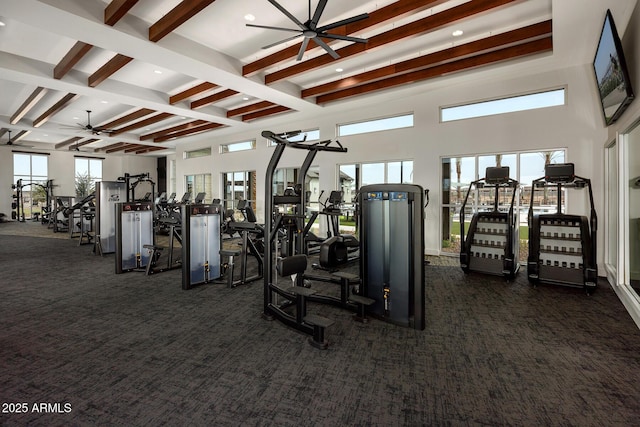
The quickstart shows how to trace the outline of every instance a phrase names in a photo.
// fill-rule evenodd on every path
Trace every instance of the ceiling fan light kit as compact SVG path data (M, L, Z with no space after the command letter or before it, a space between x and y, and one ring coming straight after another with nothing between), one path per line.
M304 54L308 46L309 41L312 40L323 49L336 60L341 56L325 42L322 39L340 40L361 43L367 43L367 39L343 35L328 33L329 30L353 23L370 17L365 13L341 20L334 23L318 27L318 23L325 8L328 0L320 0L312 17L311 14L311 1L309 0L309 18L304 24L299 20L275 0L268 0L271 4L279 10L300 28L298 29L251 24L246 24L246 26L260 28L298 33L296 35L262 47L262 49L267 49L295 39L302 36L304 38L296 59L298 61L302 60Z

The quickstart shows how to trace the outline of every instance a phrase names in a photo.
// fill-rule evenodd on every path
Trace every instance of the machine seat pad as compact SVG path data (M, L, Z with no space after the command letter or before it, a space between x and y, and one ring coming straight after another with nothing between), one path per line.
M375 301L374 299L366 297L359 295L350 295L349 298L350 301L355 303L360 304L367 306L371 305L376 302Z
M241 250L237 250L221 249L219 252L220 255L229 257L232 256L238 256L241 254Z
M342 279L345 279L350 282L355 282L359 281L359 276L351 273L343 272L340 271L332 273L332 275Z
M308 314L303 318L304 322L314 326L325 327L331 326L334 322L333 320L318 315L312 314Z

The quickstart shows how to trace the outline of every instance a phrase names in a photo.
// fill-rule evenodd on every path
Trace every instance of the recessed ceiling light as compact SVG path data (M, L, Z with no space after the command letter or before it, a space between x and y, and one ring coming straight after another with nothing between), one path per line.
M162 74L162 71L160 70L154 70L154 73L158 74Z
M5 22L0 20L0 26L5 26L6 25Z
M456 30L451 34L455 37L458 37L462 35L463 35L463 31L461 30Z
M244 17L244 19L251 22L255 21L255 19L256 19L254 15L250 14L246 14Z
M248 99L250 98L246 96L242 98L244 101L250 100Z
M43 134L43 136L47 137L50 135L46 134Z
M105 100L101 100L103 101L99 101L103 104L107 104L109 102Z
M79 120L79 117L75 116L72 118L75 120Z

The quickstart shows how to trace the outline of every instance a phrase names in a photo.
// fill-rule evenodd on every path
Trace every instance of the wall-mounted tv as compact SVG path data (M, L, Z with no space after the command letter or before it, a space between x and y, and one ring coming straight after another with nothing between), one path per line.
M593 63L593 65L606 126L610 125L617 120L634 98L634 96L621 42L610 10L607 11Z

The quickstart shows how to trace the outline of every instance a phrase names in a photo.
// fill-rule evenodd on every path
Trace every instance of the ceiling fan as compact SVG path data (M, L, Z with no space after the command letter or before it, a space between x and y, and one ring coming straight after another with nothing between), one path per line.
M11 130L7 129L6 130L8 133L8 140L5 144L5 145L10 146L19 146L27 148L32 148L34 147L22 144L16 144L16 142L11 139Z
M104 128L100 127L95 127L91 125L91 120L90 118L91 110L86 110L88 119L86 124L78 123L77 124L80 128L80 130L86 131L94 135L107 134L114 132L114 130ZM68 128L77 129L77 126L66 127Z
M329 30L368 18L370 16L366 13L362 14L338 21L334 23L318 27L318 23L327 3L327 0L320 0L312 17L311 14L311 0L309 0L309 19L304 23L301 22L275 0L267 0L300 28L296 29L250 24L245 26L270 29L297 33L296 35L263 47L265 49L290 41L303 35L304 39L297 56L297 61L301 60L308 45L311 39L336 60L341 56L331 48L322 38L355 42L360 43L367 43L367 39L328 33Z

